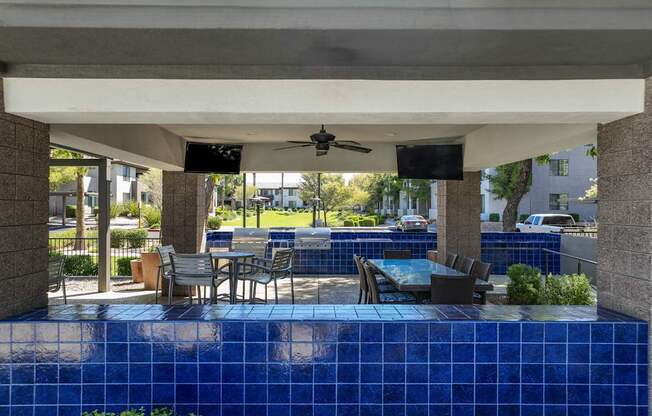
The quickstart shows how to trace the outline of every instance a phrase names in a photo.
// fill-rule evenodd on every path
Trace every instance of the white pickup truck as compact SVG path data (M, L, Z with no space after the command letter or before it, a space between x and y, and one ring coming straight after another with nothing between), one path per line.
M579 228L576 224L573 217L571 215L563 214L535 214L530 216L522 223L517 223L516 225L517 231L522 232L556 233L563 233L565 229L575 229Z

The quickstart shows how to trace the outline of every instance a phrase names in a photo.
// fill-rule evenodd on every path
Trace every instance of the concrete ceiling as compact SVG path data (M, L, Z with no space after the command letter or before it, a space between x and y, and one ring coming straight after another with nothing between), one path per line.
M191 141L198 141L228 143L281 143L287 140L309 140L309 136L319 130L319 125L280 124L235 125L163 125L164 128ZM435 138L447 138L463 136L483 126L481 125L455 125L433 124L421 125L401 124L367 125L341 125L326 125L326 130L337 136L337 140L353 140L365 143L392 143Z
M0 7L0 60L5 62L8 76L138 78L296 78L433 79L556 79L579 78L641 78L652 74L652 5L649 1L531 1L509 2L498 0L474 1L375 1L277 0L266 2L253 0L172 2L163 0L105 1L1 0Z

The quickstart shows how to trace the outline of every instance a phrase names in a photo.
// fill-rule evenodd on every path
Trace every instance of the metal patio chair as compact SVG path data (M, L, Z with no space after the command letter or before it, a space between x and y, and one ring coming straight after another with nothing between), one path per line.
M163 279L169 280L170 278L169 273L171 268L170 259L170 254L175 253L174 246L170 245L164 246L157 246L156 249L159 255L159 259L158 274L155 289L155 303L158 303L158 297L160 285L162 284Z
M417 299L412 294L405 292L398 292L382 293L379 288L378 282L376 281L375 274L372 269L368 264L363 264L363 268L365 272L369 289L369 303L374 304L413 304L417 302Z
M455 268L456 264L457 264L458 256L457 254L447 254L445 264L445 266L452 268Z
M67 298L65 282L65 275L63 274L64 260L64 256L51 256L48 260L48 291L52 292L56 292L63 288L63 294L64 304L67 304Z
M476 261L472 258L468 257L464 257L461 261L457 262L455 269L460 272L469 275L471 274L471 271L475 262Z
M366 273L364 269L365 259L360 256L354 255L353 259L356 265L359 275L359 281L360 285L359 292L358 304L369 302L369 288L367 281ZM378 275L374 275L378 284L379 290L382 293L396 292L398 290L393 285L382 276Z
M193 301L192 288L195 286L207 286L210 288L209 299L211 303L215 301L217 288L221 284L229 280L228 277L218 278L211 255L209 253L199 254L183 254L169 253L171 270L169 272L168 304L172 304L172 294L174 285L186 286L188 290L188 294L191 305Z
M492 264L479 261L476 261L473 266L471 273L472 276L478 279L488 282L490 276ZM474 301L477 301L477 303L484 304L486 303L486 291L480 292L474 292Z
M262 302L267 303L267 287L270 283L274 284L275 303L278 304L278 291L277 280L289 278L291 287L291 301L294 305L293 259L295 250L291 248L279 249L275 251L271 260L259 260L248 265L253 272L241 276L241 280L251 282L250 299L250 303ZM265 300L256 298L256 289L258 284L264 285L265 289Z
M435 304L472 304L475 284L475 276L458 277L432 276L431 281L430 303Z

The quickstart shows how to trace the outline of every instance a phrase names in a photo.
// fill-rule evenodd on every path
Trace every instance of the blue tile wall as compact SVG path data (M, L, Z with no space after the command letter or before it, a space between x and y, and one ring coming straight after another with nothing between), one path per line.
M457 308L465 316L452 320L434 313L451 316L455 307L403 307L352 306L344 308L349 319L331 319L329 313L340 306L222 306L166 307L159 305L73 305L37 311L0 324L0 415L75 415L96 409L117 412L129 407L174 407L180 414L221 415L356 415L647 415L648 324L594 308L566 308L475 307ZM516 320L473 320L474 312L482 319L501 314L506 319L514 319L514 311L523 314ZM244 319L210 319L231 312L243 314ZM363 316L373 310L384 319L370 321ZM146 318L151 311L168 313L154 320ZM414 312L433 319L414 320ZM111 321L101 318L113 313ZM272 318L289 314L289 319ZM534 319L539 312L542 320Z
M332 241L331 250L298 250L295 259L295 272L302 274L354 274L358 272L351 257L355 254L370 258L382 258L384 250L389 249L411 250L413 258L425 258L428 250L435 250L437 246L437 233L406 233L391 231L361 232L331 232ZM481 233L481 253L482 261L492 263L492 274L505 274L510 264L522 263L537 267L544 272L559 273L560 267L560 255L542 251L543 248L559 252L560 248L560 235L545 233ZM226 231L208 232L207 239L208 247L230 247L232 234ZM269 247L293 247L294 232L271 232Z

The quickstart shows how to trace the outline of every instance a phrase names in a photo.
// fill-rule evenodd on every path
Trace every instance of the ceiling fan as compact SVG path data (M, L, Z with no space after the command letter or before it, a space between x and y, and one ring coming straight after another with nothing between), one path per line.
M327 154L331 146L335 148L363 153L369 153L372 149L361 146L358 142L350 140L345 140L335 141L336 136L326 131L323 124L322 124L319 132L315 133L310 136L310 142L306 141L286 141L289 143L293 143L294 145L277 148L273 150L285 150L289 149L313 146L316 148L316 156L322 156Z

